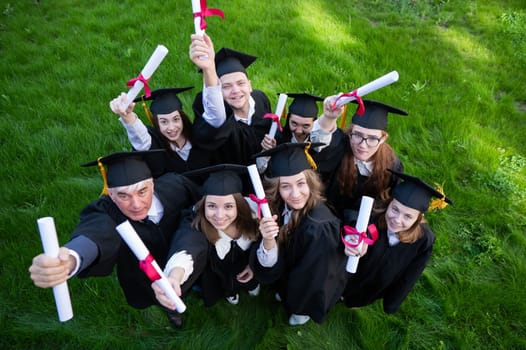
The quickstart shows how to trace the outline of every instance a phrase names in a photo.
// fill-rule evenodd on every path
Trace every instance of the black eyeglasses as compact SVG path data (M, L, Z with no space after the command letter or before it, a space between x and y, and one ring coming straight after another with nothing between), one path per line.
M382 139L381 137L373 137L375 136L364 137L360 134L355 133L351 133L349 137L350 137L350 142L353 144L358 145L365 141L366 145L369 147L375 147L379 144Z

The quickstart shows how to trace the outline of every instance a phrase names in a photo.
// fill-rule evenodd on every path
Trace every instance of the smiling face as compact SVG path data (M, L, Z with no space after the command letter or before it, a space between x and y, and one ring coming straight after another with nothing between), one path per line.
M294 136L298 142L304 142L311 132L313 127L314 118L302 117L291 113L289 117L289 127L291 132Z
M110 197L125 216L134 221L144 220L147 216L152 203L154 188L152 179L148 179L133 185L114 188L109 188L108 190Z
M232 109L241 117L248 113L250 96L252 91L251 83L248 79L245 73L239 72L223 74L220 78L222 89L223 98Z
M369 161L379 148L381 144L385 142L386 136L387 136L384 131L376 129L370 129L362 127L358 125L354 125L351 132L350 141L352 151L356 159L363 161ZM370 144L377 142L372 140L370 143L369 139L378 139L378 143L372 147L367 144L368 141Z
M235 199L233 195L226 195L222 196L212 195L207 195L204 203L205 211L204 209L205 217L213 227L226 233L231 233L234 228L234 223L237 217L237 207Z
M281 176L279 179L279 191L280 195L290 209L299 210L305 206L310 195L310 189L305 176L304 171L300 173L295 175L289 176Z
M405 231L411 228L416 221L420 216L421 212L417 210L404 205L394 198L389 205L385 214L385 217L388 229L393 232L397 232Z
M157 119L159 130L163 136L165 136L171 143L175 143L178 147L182 147L186 141L183 135L183 122L179 111L175 111L168 114L158 114Z

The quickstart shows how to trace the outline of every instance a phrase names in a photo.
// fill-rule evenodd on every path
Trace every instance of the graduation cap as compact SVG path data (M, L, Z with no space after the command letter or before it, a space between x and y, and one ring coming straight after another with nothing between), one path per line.
M301 117L317 119L318 115L318 110L317 101L323 101L322 97L317 96L306 93L287 93L288 96L294 99L288 108L289 112L297 115Z
M227 48L222 48L215 54L215 62L217 75L220 77L226 74L236 72L241 72L246 74L246 68L252 64L257 58L257 57L234 50Z
M182 110L182 103L176 94L189 90L193 88L193 86L189 86L187 87L169 88L165 88L159 89L152 91L150 97L142 96L135 99L134 102L147 101L151 100L150 111L154 114L168 114L178 110Z
M426 212L430 206L431 197L436 197L440 202L431 205L434 208L443 208L448 204L453 204L451 200L445 196L445 194L416 177L389 169L387 169L404 181L398 184L393 190L392 196L404 205L422 212Z
M146 162L147 158L165 151L164 149L156 149L156 150L113 153L107 156L101 157L96 160L80 165L86 167L98 165L102 175L104 183L103 194L107 194L107 188L126 186L131 185L152 177L151 171Z
M363 100L365 111L363 115L361 116L355 113L352 118L352 123L369 129L385 130L387 129L388 113L392 113L406 116L409 114L405 111L400 109L381 102L376 101L372 100ZM356 100L351 102L357 103Z
M248 173L246 166L235 164L221 164L194 170L181 174L188 177L200 175L209 175L202 185L203 195L215 195L222 196L237 193L243 193L243 182L240 176Z
M253 156L254 158L266 156L271 156L266 173L269 177L290 176L295 175L307 169L315 169L317 168L316 164L309 153L309 148L324 145L323 143L294 143L291 142L287 143L283 143L271 149L259 153Z

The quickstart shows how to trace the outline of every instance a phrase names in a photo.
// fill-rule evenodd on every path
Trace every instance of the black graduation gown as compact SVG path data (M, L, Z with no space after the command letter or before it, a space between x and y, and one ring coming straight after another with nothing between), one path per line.
M195 117L193 125L193 137L197 145L212 154L214 164L231 163L236 164L247 165L254 164L254 159L250 156L261 151L261 142L265 135L270 129L272 120L263 118L264 114L271 112L270 103L268 97L261 91L257 90L253 90L251 94L255 102L255 112L249 125L235 119L232 109L225 102L226 116L226 120L218 129L210 125L203 119L204 108L202 102L202 92L198 93L194 101L193 106Z
M85 236L91 240L97 245L99 254L96 260L89 266L79 273L79 277L106 276L112 273L114 266L117 265L117 277L129 305L136 308L144 308L157 303L150 281L142 270L140 270L137 258L120 236L115 227L128 219L118 208L108 196L104 195L84 208L80 215L80 223L73 231L72 238L81 235ZM164 214L158 225L148 220L142 221L129 221L161 268L165 265L169 246L179 221L181 210L191 205L200 198L200 191L191 181L180 175L169 173L154 180L154 190L164 208Z
M184 250L187 254L191 255L194 265L194 270L189 280L195 281L200 276L201 297L202 296L206 306L211 306L224 297L233 296L241 290L251 290L255 288L259 282L254 278L247 283L243 284L237 281L236 276L248 266L250 248L245 251L240 248L233 240L231 243L231 250L225 255L224 259L220 259L216 251L215 246L208 241L205 234L191 227L191 223L195 216L192 210L187 210L177 231L176 236L171 245L169 256Z
M351 196L345 195L341 193L338 182L338 176L341 164L341 158L338 165L333 172L326 172L328 178L330 176L325 192L328 204L335 212L337 216L341 218L344 224L355 225L360 207L362 196L368 196L378 200L379 194L368 186L368 181L369 177L358 174L357 183ZM396 157L390 168L399 172L403 172L403 166L400 160ZM398 181L398 178L393 174L391 176L389 188L394 188Z
M196 146L194 142L191 141L192 145L188 158L186 161L182 158L174 151L169 150L166 152L148 157L147 162L152 172L153 177L158 177L168 172L183 173L191 170L203 168L209 166L211 163L209 152ZM159 131L155 128L151 126L147 126L148 133L151 137L151 144L150 149L164 149L165 145Z
M256 249L252 249L251 256L251 262L256 278L263 283L279 282L279 292L287 312L290 314L309 315L315 322L320 323L324 321L331 307L339 300L347 279L345 268L347 258L344 253L344 247L340 239L340 220L334 216L325 204L319 204L305 217L295 232L293 232L287 245L279 247L277 263L272 268L267 268L260 265L256 256Z
M411 244L401 243L391 247L388 243L387 231L379 232L379 240L373 245L368 247L367 254L360 258L356 273L348 275L348 281L344 292L345 304L350 307L358 307L368 305L379 299L383 299L383 308L386 313L395 313L421 275L431 256L435 237L427 224L421 224L424 234L422 238Z

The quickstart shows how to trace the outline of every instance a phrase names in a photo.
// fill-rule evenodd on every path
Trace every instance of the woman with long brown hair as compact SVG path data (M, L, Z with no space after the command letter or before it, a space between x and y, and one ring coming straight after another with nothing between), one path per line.
M431 256L435 237L423 216L429 207L442 208L452 203L444 194L430 186L418 178L402 173L392 172L404 180L393 189L392 198L388 203L387 209L375 219L378 232L378 240L369 247L364 243L361 248L346 247L345 253L350 256L361 256L356 273L348 274L349 278L343 295L346 306L357 307L368 305L378 299L383 299L383 308L386 313L392 313L396 312L422 273ZM430 205L431 197L438 198Z
M312 169L313 162L308 153L309 144L297 143L286 143L261 153L257 156L271 156L269 166L264 177L264 187L271 211L276 214L271 218L261 218L259 226L262 237L259 247L252 256L251 263L256 277L263 283L277 283L277 295L284 305L289 316L289 325L305 324L310 319L320 324L326 317L330 309L337 301L345 285L345 257L342 244L339 238L340 220L334 216L326 205L323 196L323 185L316 171Z

